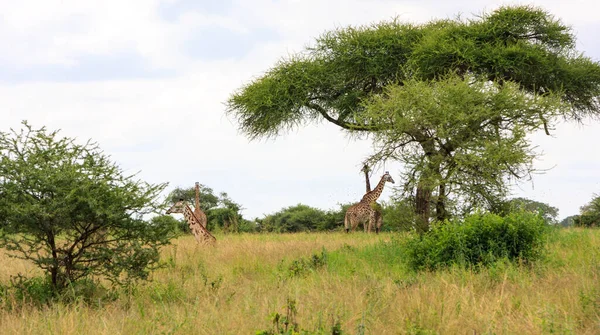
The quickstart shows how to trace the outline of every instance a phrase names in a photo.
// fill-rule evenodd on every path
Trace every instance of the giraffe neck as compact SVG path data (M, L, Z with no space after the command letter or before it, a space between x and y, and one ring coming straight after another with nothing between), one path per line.
M199 211L200 209L200 198L199 200L200 194L199 189L199 185L197 182L195 185L195 211Z
M370 182L368 174L368 168L367 170L365 165L365 169L363 169L365 175L366 185L366 193L370 192L371 190Z
M382 193L384 186L385 182L383 177L375 188L370 192L369 192L363 197L363 201L369 202L376 201Z
M198 220L189 206L190 205L185 204L184 211L184 217L188 223L197 224L199 224Z

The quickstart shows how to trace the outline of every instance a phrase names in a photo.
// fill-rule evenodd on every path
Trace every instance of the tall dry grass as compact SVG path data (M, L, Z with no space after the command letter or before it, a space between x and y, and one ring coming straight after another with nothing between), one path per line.
M596 230L572 230L559 231L550 238L547 257L532 265L517 265L502 261L489 268L477 271L456 267L436 272L413 273L405 267L393 241L400 237L389 234L378 235L330 233L307 234L221 235L215 248L198 246L192 237L182 237L161 253L166 267L154 273L152 282L140 286L128 294L122 293L116 301L103 303L100 307L89 307L83 303L16 310L0 310L1 334L254 334L259 330L271 329L270 315L275 312L284 313L288 298L295 299L298 309L296 322L304 329L329 328L338 320L345 334L355 334L363 330L367 334L484 334L545 334L549 333L600 334L600 232ZM294 275L289 269L293 261L321 252L327 250L325 266ZM6 283L12 271L35 271L28 264L2 257L1 282Z

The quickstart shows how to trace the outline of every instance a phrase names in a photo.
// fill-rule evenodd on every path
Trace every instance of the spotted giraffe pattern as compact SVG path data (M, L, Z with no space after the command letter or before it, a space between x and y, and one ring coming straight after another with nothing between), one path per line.
M167 210L166 214L177 213L182 213L185 219L188 223L190 229L196 239L198 243L202 244L207 243L212 243L216 242L216 238L211 234L201 222L199 218L195 214L190 207L185 201L181 200L176 203L168 210Z
M199 184L197 181L195 184L195 205L194 212L195 216L199 219L201 225L206 228L207 224L207 217L200 207L200 199L199 201L200 195Z
M372 202L372 207L375 211L375 227L374 227L377 234L378 234L382 225L382 214L381 205L376 202ZM365 176L366 194L372 191L371 190L369 175L370 170L369 166L365 163L361 171L363 172ZM370 226L367 231L371 231L374 228Z
M373 205L382 193L385 183L388 182L395 183L390 174L386 171L377 186L371 191L366 193L361 200L361 201L349 207L346 213L344 223L346 232L350 232L350 229L355 230L359 223L362 223L365 232L370 232L373 227L382 224L377 220L381 220L381 216L377 216L377 211Z

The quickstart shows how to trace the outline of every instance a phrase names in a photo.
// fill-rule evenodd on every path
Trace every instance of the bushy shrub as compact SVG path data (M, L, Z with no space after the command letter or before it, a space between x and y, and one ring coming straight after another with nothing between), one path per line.
M150 219L150 225L157 227L162 227L163 231L168 232L174 236L176 236L184 232L183 227L184 225L189 231L189 228L187 228L188 224L185 220L178 220L169 215L158 215Z
M319 209L313 208L309 206L298 204L298 205L285 208L273 214L266 216L261 223L261 230L267 232L277 232L282 233L293 232L312 231L317 230L317 227L327 221L327 216L325 212Z
M383 223L381 231L409 231L414 225L415 220L414 207L411 199L405 198L403 199L396 199L392 201L383 203Z
M543 244L543 237L548 228L543 218L538 214L522 211L510 213L503 217L490 213L469 215L462 221L455 220L433 225L430 231L420 236L414 236L406 240L402 247L410 267L416 270L427 269L431 270L455 264L468 266L487 265L501 259L531 261L539 257Z

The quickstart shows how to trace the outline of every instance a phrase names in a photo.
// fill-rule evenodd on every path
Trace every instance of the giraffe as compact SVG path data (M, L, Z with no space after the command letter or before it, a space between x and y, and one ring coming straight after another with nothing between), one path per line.
M171 207L171 208L166 211L166 214L177 213L183 213L184 217L188 223L189 227L197 241L197 242L201 244L206 243L212 243L216 242L216 238L207 230L205 226L201 224L201 221L192 210L188 204L182 198Z
M195 204L194 213L199 220L201 225L206 228L207 224L207 218L204 212L201 210L200 205L200 199L199 201L200 195L199 184L197 181L195 184Z
M378 233L382 225L382 214L381 205L375 201L369 205L375 210L375 230L378 235ZM371 190L369 175L370 169L369 167L365 162L361 171L364 173L365 177L366 189L366 193L369 193ZM368 231L370 231L374 227L369 226Z
M385 183L388 182L394 183L394 181L390 174L386 171L377 186L371 191L366 193L359 202L349 207L345 216L344 223L346 232L353 230L357 227L359 223L363 223L365 232L370 231L377 219L376 215L376 211L372 205L372 203L376 201L382 193ZM368 226L365 222L369 222Z

